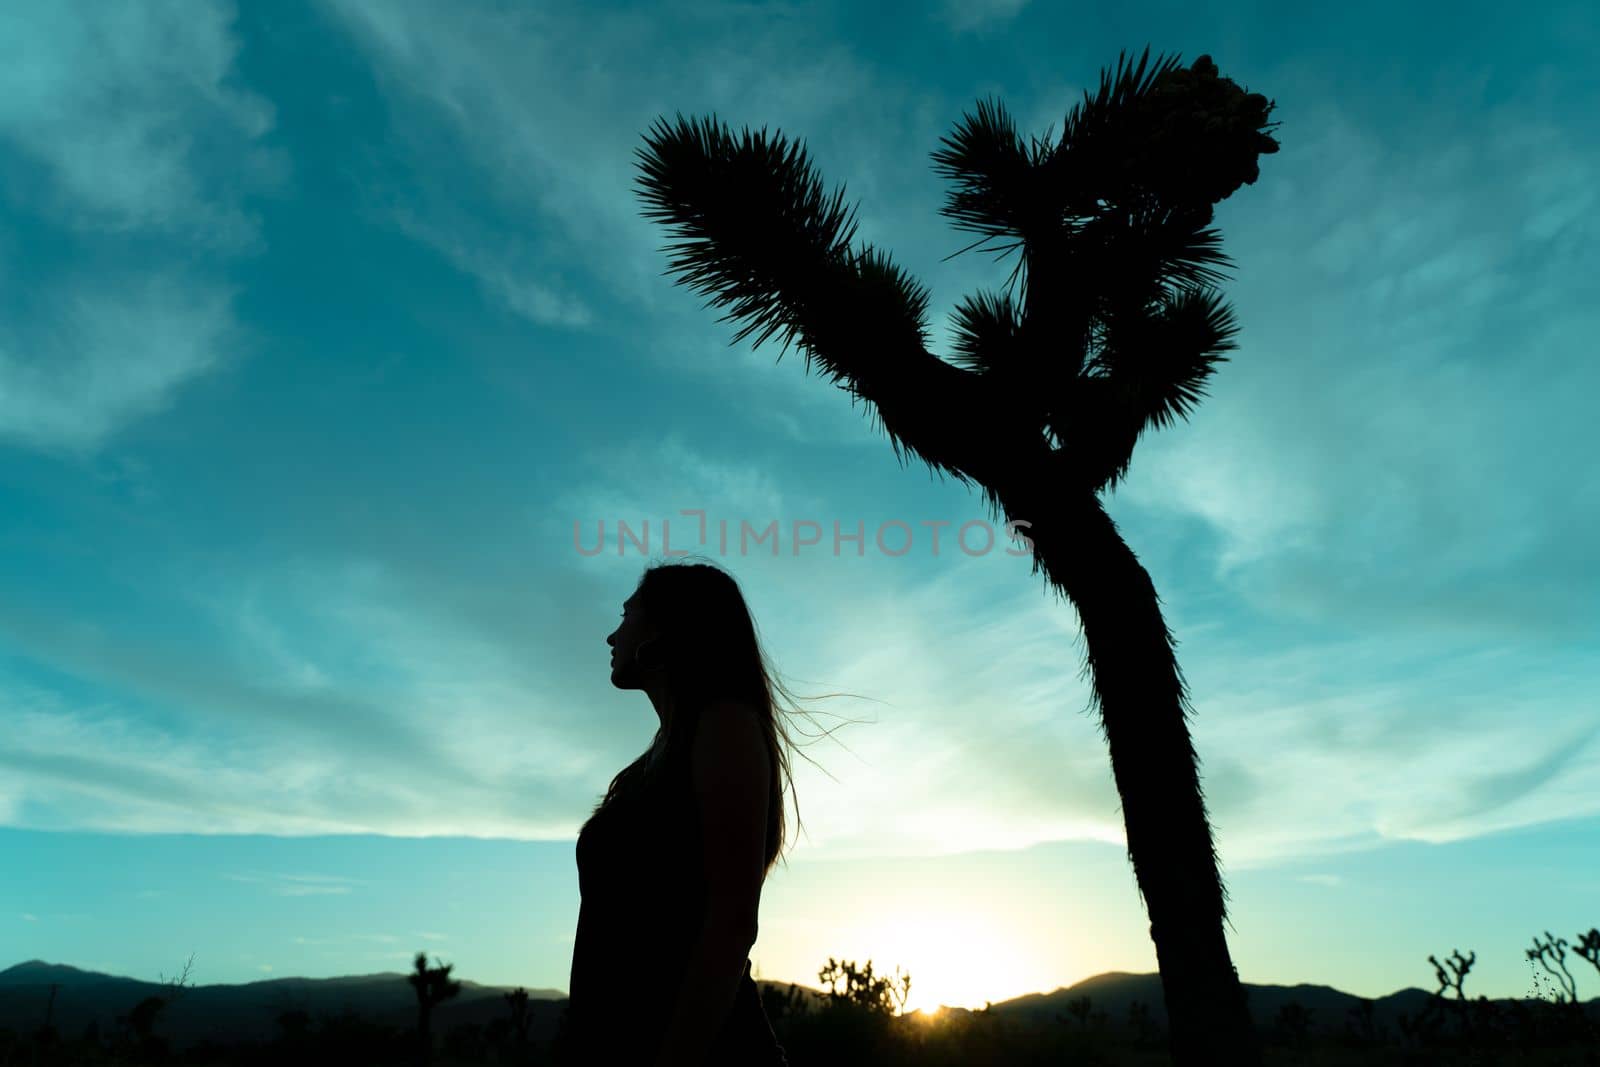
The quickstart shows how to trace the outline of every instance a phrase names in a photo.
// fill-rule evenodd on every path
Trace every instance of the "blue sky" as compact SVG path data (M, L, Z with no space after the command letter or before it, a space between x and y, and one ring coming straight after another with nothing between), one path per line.
M802 138L827 184L859 207L859 232L930 288L933 349L948 353L948 316L966 292L1002 286L1010 266L959 249L928 154L980 97L998 96L1028 133L1055 126L1121 51L1213 56L1225 75L1276 100L1282 150L1220 210L1240 342L1190 423L1145 438L1108 508L1157 583L1193 696L1193 731L1233 906L1231 947L1247 982L1323 982L1366 996L1432 982L1426 955L1477 951L1468 993L1526 994L1533 934L1591 928L1600 866L1595 429L1596 87L1583 76L1600 36L1589 4L1457 5L1457 19L1403 7L1143 4L1076 13L1048 4L812 5L226 4L194 1L121 7L11 4L0 21L0 717L0 966L35 956L154 980L194 953L196 982L401 970L424 949L476 981L565 989L578 904L574 834L611 775L648 744L656 719L643 697L608 686L604 640L645 559L575 551L572 524L670 519L680 548L699 508L713 521L866 526L865 554L728 552L776 661L801 692L863 695L814 704L819 728L856 718L794 759L805 834L766 886L755 960L762 977L811 982L829 955L912 972L914 1004L981 1004L1115 970L1154 970L1104 746L1087 706L1077 619L1011 556L954 551L953 528L987 516L977 495L898 462L861 410L770 343L756 352L664 273L666 232L640 217L633 153L657 116L704 115ZM869 531L898 520L918 535L902 557L877 550ZM936 554L924 523L950 521Z

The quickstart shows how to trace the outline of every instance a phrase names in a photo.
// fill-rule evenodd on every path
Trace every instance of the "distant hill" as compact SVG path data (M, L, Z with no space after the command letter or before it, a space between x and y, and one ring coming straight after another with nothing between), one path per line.
M1138 1001L1148 1006L1150 1018L1165 1028L1167 1021L1160 975L1110 972L1049 993L1024 996L990 1006L996 1014L1040 1024L1052 1023L1057 1015L1076 1025L1068 1004L1083 996L1091 997L1091 1012L1106 1011L1113 1026L1120 1027L1128 1021L1131 1002ZM1259 1031L1270 1028L1282 1007L1294 1001L1310 1012L1310 1034L1339 1035L1364 998L1321 985L1305 984L1290 986L1244 983L1250 1012ZM1399 1036L1398 1018L1402 1014L1416 1016L1433 996L1432 992L1413 987L1373 999L1372 1023L1380 1035L1386 1028L1391 1039ZM1600 1014L1600 997L1585 1002L1589 1014ZM1511 1002L1509 998L1490 998L1502 1008Z
M180 1050L202 1041L267 1041L281 1033L276 1018L285 1010L302 1009L314 1020L350 1012L376 1022L402 1027L415 1026L417 1001L404 973L384 973L323 979L279 978L247 983L189 986L163 1011L156 1029ZM92 1020L105 1036L117 1030L117 1016L126 1014L143 998L166 993L164 985L33 960L0 971L0 1026L26 1032L42 1023L53 983L57 983L53 1019L58 1033L76 1038ZM507 1012L501 996L515 987L491 987L460 978L462 993L434 1010L434 1029L441 1034L463 1021L484 1023ZM529 989L530 1037L552 1035L565 992L553 989Z
M162 1013L156 1030L180 1050L202 1041L268 1041L279 1034L277 1015L290 1009L304 1010L313 1021L353 1013L368 1020L405 1029L416 1025L416 1001L405 972L384 973L321 979L275 978L242 984L189 986ZM43 1021L52 982L57 985L53 1022L62 1036L79 1037L90 1021L96 1021L103 1036L117 1030L117 1019L145 997L164 994L165 985L34 960L0 971L0 1026L27 1033ZM1091 1011L1107 1011L1114 1029L1124 1028L1132 1001L1146 1003L1153 1021L1166 1026L1164 999L1159 975L1110 972L1049 993L1027 995L990 1005L994 1014L1031 1025L1054 1026L1057 1016L1076 1026L1068 1003L1085 995L1091 998ZM1339 1033L1361 998L1322 985L1246 985L1251 1012L1261 1030L1270 1027L1281 1006L1294 1000L1311 1012L1311 1033ZM515 987L482 985L463 978L461 994L435 1008L433 1030L442 1036L461 1023L488 1024L508 1012L502 997ZM529 989L530 1038L539 1042L553 1036L566 993L555 989ZM1374 1025L1397 1036L1399 1013L1416 1014L1432 995L1425 990L1410 988L1374 1000ZM825 991L798 985L813 1002L825 999ZM759 986L788 990L790 983L761 980ZM1600 997L1586 1003L1592 1014L1600 1010Z
M416 998L405 973L388 972L320 979L278 978L245 983L189 986L162 1011L156 1030L180 1050L203 1041L270 1041L281 1032L276 1020L280 1013L294 1009L305 1011L313 1021L352 1012L364 1019L404 1029L416 1026ZM57 1033L76 1038L92 1020L105 1037L118 1030L117 1017L126 1015L142 998L166 994L164 984L93 972L33 959L0 971L0 1026L27 1033L43 1022L52 983L57 983L53 1016ZM441 1036L463 1022L486 1025L509 1012L502 996L517 987L483 985L461 977L462 993L435 1008L431 1028ZM529 990L529 1039L546 1040L553 1035L567 993L549 988ZM788 984L760 980L758 986L788 988ZM823 992L804 987L814 1000L823 998Z
M11 967L0 973L0 985L16 985L38 983L58 983L63 987L76 987L109 982L139 984L136 980L111 976L95 972L85 971L69 965L52 964L39 960L31 960Z

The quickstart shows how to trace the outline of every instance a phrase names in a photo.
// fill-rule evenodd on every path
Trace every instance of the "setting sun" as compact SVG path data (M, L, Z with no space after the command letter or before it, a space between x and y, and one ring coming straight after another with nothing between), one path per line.
M907 1013L920 1010L931 1015L942 1006L982 1009L988 1003L1040 989L1042 977L1035 973L1035 962L1027 958L1013 932L996 923L992 917L927 911L904 913L874 925L862 940L877 977L896 977L896 969L911 976L912 984L903 1010Z

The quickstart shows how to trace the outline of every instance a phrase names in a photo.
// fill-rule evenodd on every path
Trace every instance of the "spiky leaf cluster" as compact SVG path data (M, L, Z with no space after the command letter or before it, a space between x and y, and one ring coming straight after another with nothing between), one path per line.
M1174 57L1148 65L1148 47L1136 66L1123 60L1067 115L1061 136L1023 139L999 102L980 102L933 154L934 167L952 183L943 212L957 228L981 235L965 252L995 241L1000 256L1021 252L1004 292L969 295L954 311L951 363L985 384L973 397L1006 407L1006 419L1041 435L1052 448L1072 451L1072 481L1098 491L1123 478L1141 431L1189 417L1237 331L1230 311L1212 287L1224 280L1220 234L1209 227L1213 205L1259 177L1258 155L1278 151L1267 120L1274 104L1226 79L1207 55L1184 69ZM746 128L738 138L716 121L690 122L680 114L674 126L658 120L640 154L645 216L676 227L669 271L743 325L733 343L756 333L756 347L778 332L837 384L883 409L895 389L951 392L949 378L929 371L926 344L927 292L879 250L850 247L857 224L840 191L828 197L801 144ZM905 440L907 421L883 419L892 443L959 475L959 462L931 456L933 441Z

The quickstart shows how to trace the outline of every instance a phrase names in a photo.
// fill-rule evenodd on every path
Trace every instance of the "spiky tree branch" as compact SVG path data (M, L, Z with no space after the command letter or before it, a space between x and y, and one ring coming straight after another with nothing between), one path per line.
M706 307L732 307L719 321L746 319L732 344L757 331L754 347L779 333L783 344L779 360L793 343L803 351L807 370L817 367L833 384L866 401L903 463L910 452L936 470L965 482L982 460L974 452L932 443L935 436L958 442L947 430L960 419L970 422L973 400L988 390L978 377L935 358L926 349L927 292L870 245L858 252L849 246L857 224L842 205L843 189L827 198L801 144L744 130L738 139L715 121L689 122L679 113L675 126L657 120L640 155L640 197L649 205L644 216L669 224L682 240L663 247L671 256L668 272L708 300ZM914 405L896 401L903 394L917 397Z
M1274 106L1259 94L1245 94L1203 56L1188 70L1166 59L1147 72L1148 48L1138 63L1102 76L1100 91L1069 112L1059 142L1035 141L1025 149L1002 104L980 103L934 155L936 168L954 183L943 212L956 226L1001 243L1001 254L1022 251L1003 298L970 300L957 309L956 362L1003 383L1009 397L1033 397L1053 443L1078 453L1069 464L1072 484L1099 492L1125 475L1132 448L1148 424L1162 428L1204 396L1201 384L1232 345L1231 314L1207 286L1224 281L1220 233L1208 227L1214 204L1259 176L1256 154L1278 150L1265 119ZM1010 302L1011 282L1022 280L1020 306Z

